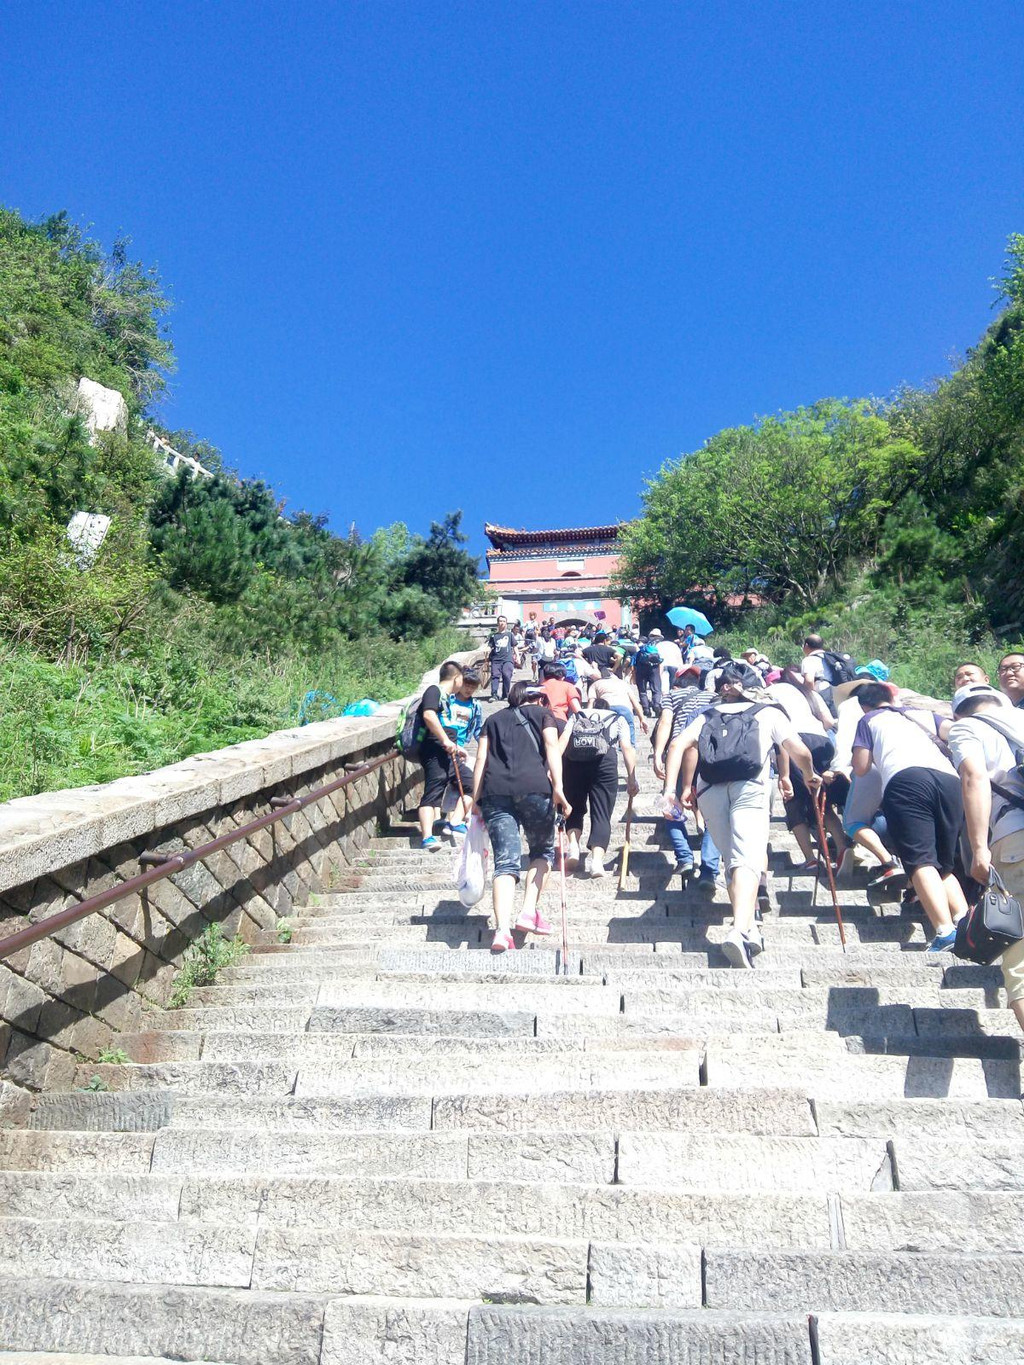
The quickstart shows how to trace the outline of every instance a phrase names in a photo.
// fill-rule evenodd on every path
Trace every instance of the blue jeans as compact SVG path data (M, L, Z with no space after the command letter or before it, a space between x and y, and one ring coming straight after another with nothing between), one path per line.
M613 705L610 709L620 715L626 720L629 729L630 741L635 748L636 742L636 736L634 716L632 710L625 706Z
M682 863L692 867L694 862L693 853L688 840L685 821L673 821L665 820L666 827L677 863ZM701 876L709 878L717 877L720 865L720 854L711 837L709 829L705 828L701 846Z
M530 794L524 796L482 797L479 803L492 847L494 863L493 876L511 875L518 881L521 873L522 849L520 825L527 840L530 862L544 858L550 865L554 863L554 807L550 795Z

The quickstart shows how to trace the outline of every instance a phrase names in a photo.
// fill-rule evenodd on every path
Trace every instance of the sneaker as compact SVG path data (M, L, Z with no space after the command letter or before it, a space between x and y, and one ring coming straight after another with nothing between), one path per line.
M493 953L501 953L506 951L515 950L516 946L511 933L506 933L496 932L490 950Z
M818 871L819 864L816 859L811 859L804 862L796 864L790 869L794 873L814 873Z
M518 930L546 937L554 932L553 927L541 915L537 910L531 915L521 914L514 927Z
M772 915L778 913L778 905L772 892L769 886L765 884L760 884L757 893L757 908L762 915Z
M852 881L855 869L853 845L849 845L840 852L834 871L835 883L846 885Z
M926 953L937 953L949 951L953 948L956 938L956 931L955 928L945 935L936 935L926 949Z
M763 939L760 932L756 929L743 935L747 948L748 956L751 960L762 952L764 948Z
M716 893L718 883L716 874L701 868L698 874L697 880L697 884L700 894L708 899L713 899Z
M722 950L730 965L735 968L751 969L751 946L747 936L737 929L733 929L722 942Z
M589 866L589 876L592 878L604 878L607 874L607 870L604 865L603 861L597 860L591 855Z
M684 880L688 880L693 874L694 866L692 861L677 860L672 871L672 875L680 875Z
M460 824L448 825L448 832L452 839L464 837L468 832L468 826L464 823L458 823Z
M870 904L877 904L888 901L898 901L909 880L908 875L899 863L893 862L882 867L877 875L867 885L867 897Z
M421 845L422 850L434 853L442 850L442 843L436 836L430 835L422 840Z

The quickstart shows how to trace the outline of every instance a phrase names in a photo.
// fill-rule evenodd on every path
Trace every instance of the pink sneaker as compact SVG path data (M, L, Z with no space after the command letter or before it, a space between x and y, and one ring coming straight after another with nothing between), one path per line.
M549 935L554 932L552 927L541 915L538 910L532 915L522 914L514 925L516 929L525 932L543 936Z
M511 933L506 933L496 932L491 947L491 953L500 953L511 950L515 950L515 943Z

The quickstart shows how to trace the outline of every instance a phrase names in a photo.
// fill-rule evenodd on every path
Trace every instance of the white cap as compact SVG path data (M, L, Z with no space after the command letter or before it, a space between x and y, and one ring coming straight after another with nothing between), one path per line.
M990 700L994 700L1007 707L1011 705L1008 697L1002 692L988 684L974 683L959 688L954 694L952 700L952 708L954 715L965 702L976 697L983 697Z
M654 637L663 638L663 633L660 629L656 628L649 631L649 638L653 639Z

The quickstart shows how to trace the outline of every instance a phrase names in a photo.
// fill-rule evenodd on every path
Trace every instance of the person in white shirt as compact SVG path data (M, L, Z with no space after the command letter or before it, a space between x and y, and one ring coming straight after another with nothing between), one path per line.
M733 914L733 929L722 944L724 952L731 965L748 969L763 945L755 920L759 885L767 864L772 785L770 768L773 749L782 749L800 771L809 789L815 792L822 779L814 772L811 755L783 710L776 705L757 705L756 675L744 665L732 663L725 665L718 680L719 701L711 709L696 716L670 744L666 759L664 793L674 795L680 779L684 804L700 811L725 863L729 896ZM708 743L701 745L702 734L709 726L708 741L722 734L721 754L744 742L751 719L756 728L754 751L749 756L749 775L730 780L721 778L724 764L715 765ZM779 778L783 798L792 798L792 786L789 778ZM729 720L752 712L748 720L730 727Z
M667 693L676 674L684 668L684 661L682 652L678 644L674 641L665 639L658 629L650 632L650 641L654 643L660 658L662 666L661 671L662 695Z
M834 753L834 744L831 733L836 723L819 693L806 686L799 669L785 668L781 680L766 689L766 696L781 706L811 754L815 771L822 775L830 768ZM791 775L794 796L785 803L786 825L795 838L804 860L797 870L808 872L817 871L818 859L811 832L817 821L813 800L797 768ZM834 836L842 840L841 826L831 811L827 815ZM827 859L829 855L827 849L821 851L821 856Z
M892 692L886 683L867 683L856 694L863 714L854 738L852 761L853 774L860 778L876 767L883 783L882 808L886 818L889 842L903 863L935 932L927 952L949 951L955 940L955 922L968 910L962 887L953 872L963 813L960 783L941 743L951 724L934 713L893 706Z
M821 636L814 634L806 636L803 643L803 658L799 667L803 677L809 686L821 694L827 692L832 680L827 676L827 669L824 657L824 642Z
M844 841L862 847L880 863L875 880L868 888L869 899L874 903L887 899L897 899L907 880L906 875L883 841L879 830L885 827L880 818L882 784L878 770L873 767L865 776L853 777L853 743L863 712L857 700L857 691L870 683L883 680L864 670L863 675L834 689L834 698L837 704L837 720L834 732L835 752L828 770L823 774L830 808L841 818ZM846 851L840 862L836 877L853 870L852 854ZM898 700L898 689L888 684L893 701Z
M960 779L971 858L970 876L985 885L993 868L1010 894L1024 901L1024 781L1016 765L1024 745L1024 718L1000 691L984 683L970 683L958 689L953 698L954 720L948 735L949 749ZM1001 962L1008 1004L1019 1024L1024 1029L1024 940L1005 950Z

